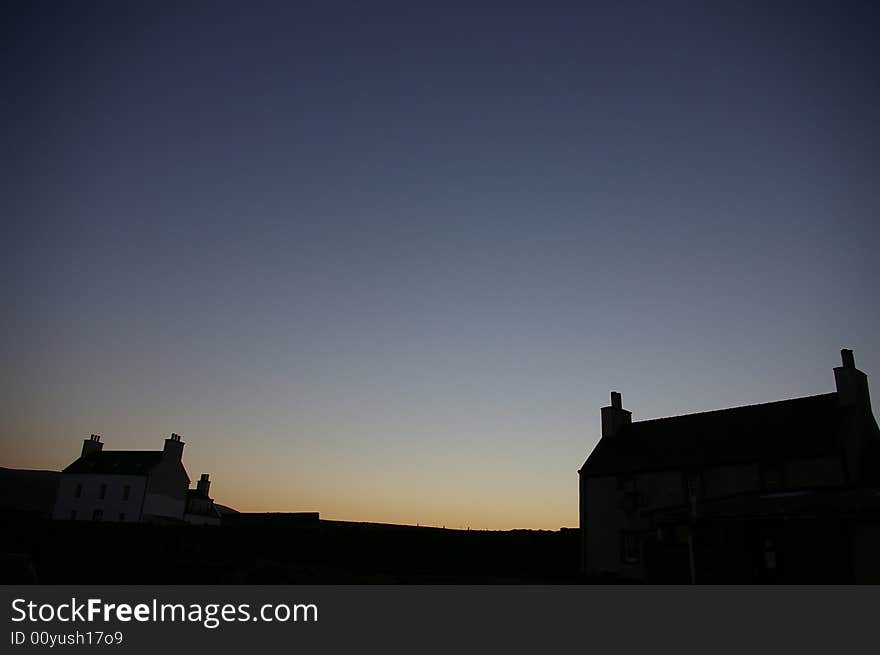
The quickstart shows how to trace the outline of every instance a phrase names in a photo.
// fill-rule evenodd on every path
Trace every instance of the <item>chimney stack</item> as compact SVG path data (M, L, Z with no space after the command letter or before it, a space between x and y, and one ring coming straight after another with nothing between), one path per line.
M185 443L181 441L180 434L172 433L169 438L165 439L164 445L163 456L169 458L179 461L182 459L182 454Z
M838 400L841 406L857 406L870 407L870 400L867 380L867 376L855 367L853 351L849 349L841 349L842 366L834 368L835 381L838 395Z
M82 448L81 457L86 457L96 452L100 452L103 447L103 443L100 442L101 436L96 434L91 434L89 439L84 440Z
M609 437L616 435L624 426L631 424L631 412L622 408L622 398L620 393L616 391L611 391L611 405L601 408L601 420L602 438Z
M210 482L208 473L202 473L197 484L197 491L201 494L207 497L209 494Z

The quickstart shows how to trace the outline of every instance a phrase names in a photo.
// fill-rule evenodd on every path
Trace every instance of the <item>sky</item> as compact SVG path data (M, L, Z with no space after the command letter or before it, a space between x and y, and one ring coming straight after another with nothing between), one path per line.
M182 434L190 478L209 472L216 501L249 511L320 511L323 518L493 529L577 526L577 471L599 438L599 412L614 388L637 420L833 391L840 349L848 346L871 381L880 377L880 310L877 297L880 190L880 12L874 3L484 2L6 3L3 10L2 172L0 260L0 466L59 470L75 459L89 433L101 433L106 449L159 449L169 432Z

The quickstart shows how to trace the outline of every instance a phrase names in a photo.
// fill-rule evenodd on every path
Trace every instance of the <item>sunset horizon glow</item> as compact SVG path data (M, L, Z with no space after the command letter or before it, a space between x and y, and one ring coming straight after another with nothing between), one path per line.
M809 3L792 8L755 2L704 7L675 3L473 3L426 7L403 3L270 3L257 9L230 2L191 5L13 2L4 7L7 50L2 66L11 98L2 111L6 158L2 252L0 467L61 470L79 456L82 440L97 432L109 450L158 450L170 432L182 434L188 476L210 473L215 500L242 511L317 511L326 519L478 529L557 529L578 525L578 470L599 438L600 409L616 389L635 421L831 392L840 348L850 348L871 382L879 375L880 171L878 9L869 3Z

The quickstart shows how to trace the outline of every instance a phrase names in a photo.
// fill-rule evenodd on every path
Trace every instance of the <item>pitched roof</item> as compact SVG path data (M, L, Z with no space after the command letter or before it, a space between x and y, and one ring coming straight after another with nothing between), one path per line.
M92 474L106 474L145 475L160 462L163 456L163 451L111 451L96 451L84 457L81 457L65 468L61 473Z
M836 392L820 395L672 417L635 422L622 428L618 434L600 440L581 469L589 477L644 471L695 467L782 458L819 456L840 451L837 436L851 418L851 410L839 406Z

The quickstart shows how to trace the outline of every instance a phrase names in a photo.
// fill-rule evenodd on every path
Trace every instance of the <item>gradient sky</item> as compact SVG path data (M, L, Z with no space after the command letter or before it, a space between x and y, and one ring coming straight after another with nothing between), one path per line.
M877 3L805 3L515 2L41 3L4 3L3 52L0 334L0 466L60 469L78 456L82 438L99 432L110 449L157 449L171 430L183 434L189 477L210 471L217 500L245 510L318 510L326 518L486 528L555 528L577 525L577 470L599 437L599 408L617 388L636 420L831 391L840 348L849 346L872 381L880 378L877 244L880 237L880 69Z

